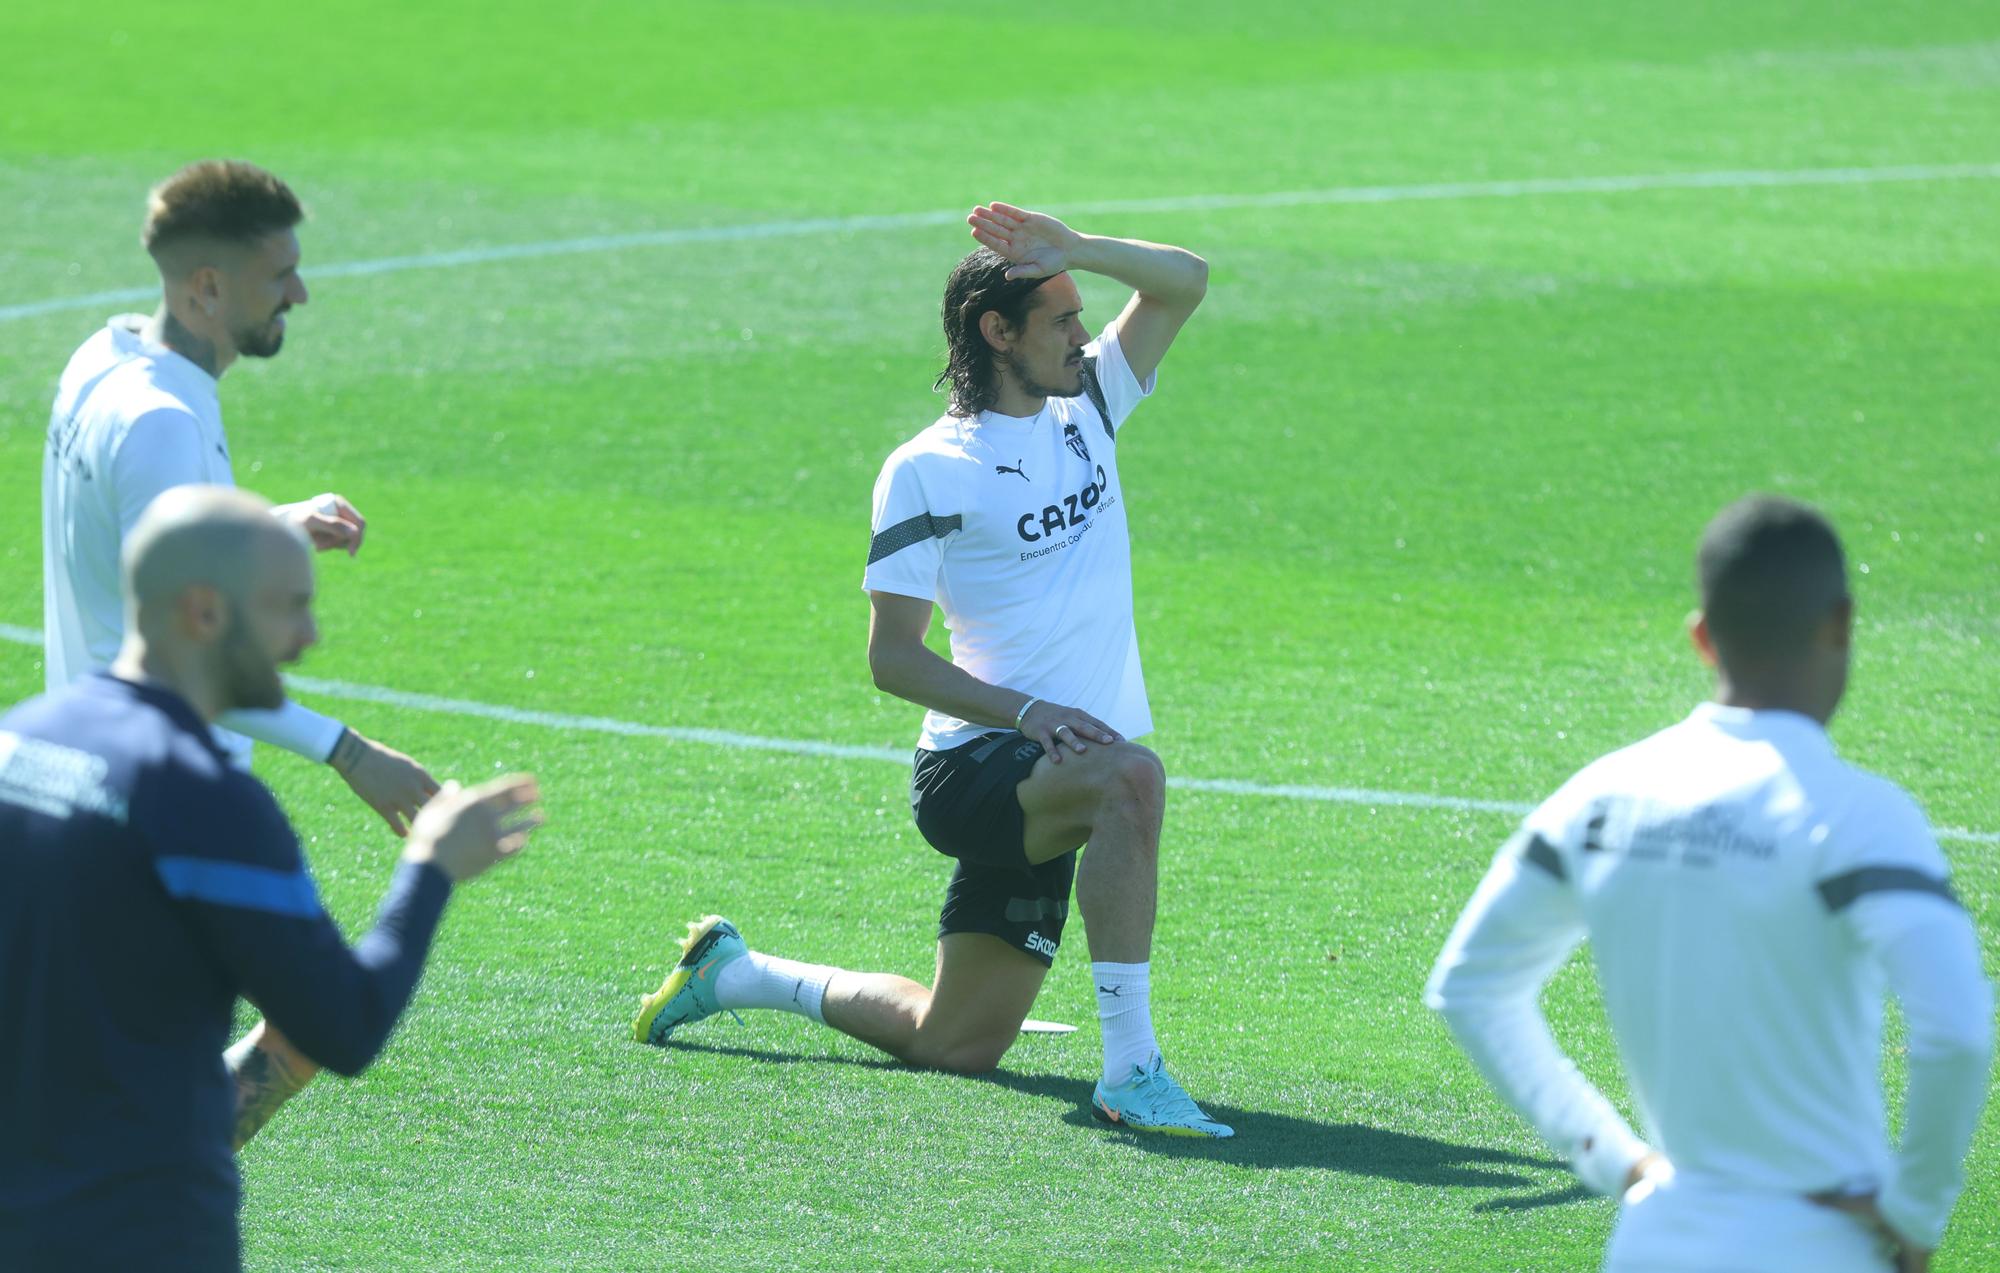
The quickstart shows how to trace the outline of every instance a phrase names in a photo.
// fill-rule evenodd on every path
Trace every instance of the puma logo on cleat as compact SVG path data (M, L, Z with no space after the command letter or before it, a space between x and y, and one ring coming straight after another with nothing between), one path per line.
M1031 481L1020 466L1024 463L1024 459L1017 459L1017 465L1012 467L997 463L995 467L996 474L1013 473L1022 477L1024 481Z

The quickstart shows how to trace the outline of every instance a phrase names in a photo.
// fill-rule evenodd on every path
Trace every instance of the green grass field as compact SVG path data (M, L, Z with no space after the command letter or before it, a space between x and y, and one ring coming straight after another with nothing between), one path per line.
M1678 719L1706 688L1683 635L1694 536L1722 501L1761 487L1820 502L1846 533L1863 617L1854 690L1833 731L1845 755L1912 788L1949 838L1959 888L2000 968L2000 485L2000 11L1977 3L1582 5L1231 6L1216 0L970 9L933 3L312 5L275 15L203 1L8 9L0 128L0 625L40 627L38 479L47 405L63 360L120 303L7 311L149 282L136 237L145 187L191 157L240 154L286 174L315 212L302 234L313 293L280 359L230 371L222 390L239 482L283 500L339 489L371 519L360 559L325 561L316 677L522 709L902 751L920 714L868 684L860 581L872 480L886 452L935 416L942 278L969 241L947 214L994 196L1071 217L1082 229L1182 243L1211 260L1211 291L1122 447L1157 749L1177 776L1532 801L1600 753ZM630 1044L625 1026L690 916L719 909L777 953L927 977L946 866L914 833L896 764L520 723L301 694L452 777L537 771L552 823L527 857L456 899L414 1008L372 1072L309 1089L244 1154L247 1259L255 1269L1002 1268L1590 1269L1614 1219L1482 1085L1417 999L1430 960L1510 821L1503 813L1180 790L1170 804L1154 1002L1168 1057L1236 1140L1156 1147L1102 1132L1084 1112L1098 1049L1080 942L1058 963L1037 1013L1084 1024L1074 1037L1025 1039L989 1081L911 1073L791 1016L704 1023L668 1052ZM258 762L296 821L334 914L365 927L397 846L331 775L274 753ZM1988 1110L1940 1270L2000 1268L2000 1110ZM1586 961L1547 997L1559 1038L1614 1098L1624 1094ZM654 243L363 273L323 267L468 249L719 228ZM0 642L0 701L40 690L37 651ZM1087 318L1108 319L1124 297L1086 278ZM1738 174L1578 189L1572 179ZM1764 175L1829 169L1851 177L1775 185ZM1258 194L1391 189L1259 204Z

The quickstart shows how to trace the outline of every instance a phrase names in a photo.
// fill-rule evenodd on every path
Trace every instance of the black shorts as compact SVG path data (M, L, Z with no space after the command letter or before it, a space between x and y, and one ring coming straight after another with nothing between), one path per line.
M947 888L938 935L972 931L994 935L1047 965L1052 964L1066 920L1077 858L1075 851L1037 866L1025 855L1024 816L1015 790L1043 754L1042 746L1011 730L992 733L945 751L917 751L910 794L917 828L937 851L957 860L958 867Z

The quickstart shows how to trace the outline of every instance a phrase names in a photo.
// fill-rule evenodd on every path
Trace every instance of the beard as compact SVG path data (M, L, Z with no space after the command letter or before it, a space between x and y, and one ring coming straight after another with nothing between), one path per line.
M1015 370L1024 392L1033 397L1052 398L1075 398L1084 392L1081 364L1071 365L1066 364L1062 369L1062 373L1070 381L1065 385L1052 385L1039 383L1017 365Z
M285 334L284 329L276 324L277 314L272 319L257 327L246 329L232 333L232 340L241 356L256 358L273 358L282 348Z
M220 644L221 680L228 708L275 710L285 702L285 690L276 662L259 650L239 614L232 615L232 621Z

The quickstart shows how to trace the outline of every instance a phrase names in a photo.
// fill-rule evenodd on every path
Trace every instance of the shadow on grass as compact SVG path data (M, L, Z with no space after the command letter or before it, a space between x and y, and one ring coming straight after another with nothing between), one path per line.
M1090 1113L1091 1081L1052 1074L1027 1074L1004 1069L961 1081L994 1086L1060 1104L1063 1122L1117 1136L1135 1149L1172 1158L1212 1160L1255 1169L1312 1168L1426 1186L1528 1191L1477 1203L1476 1212L1522 1211L1586 1200L1593 1196L1579 1184L1545 1189L1544 1173L1566 1170L1561 1161L1352 1123L1328 1123L1288 1114L1247 1109L1203 1100L1203 1108L1214 1118L1236 1129L1234 1138L1217 1140L1149 1135L1108 1127ZM889 1058L804 1054L742 1046L676 1042L675 1048L781 1064L832 1064L884 1070L906 1070L910 1068Z

